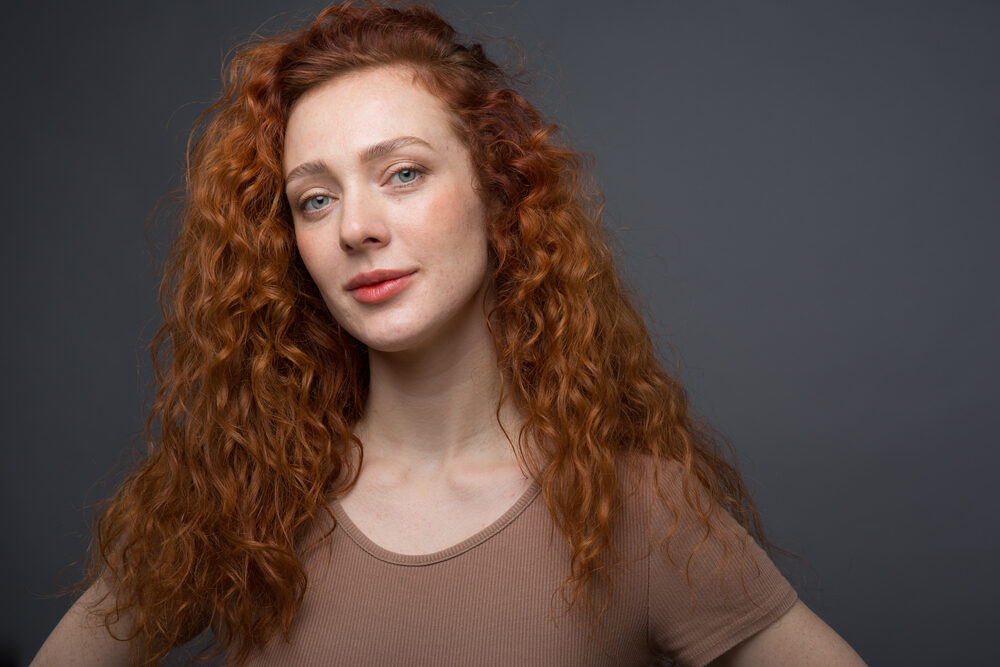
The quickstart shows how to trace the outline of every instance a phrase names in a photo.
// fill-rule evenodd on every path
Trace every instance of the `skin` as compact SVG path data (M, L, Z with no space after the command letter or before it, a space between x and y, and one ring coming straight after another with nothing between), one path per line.
M382 68L342 76L308 92L293 107L287 127L284 166L299 252L333 316L349 332L368 346L371 377L369 399L356 430L365 447L364 463L354 490L340 501L354 522L376 543L401 553L430 553L464 540L504 513L528 485L501 426L514 433L522 415L505 402L496 421L500 379L482 305L490 305L485 207L479 197L467 149L450 128L448 111L403 68ZM857 653L800 601L782 618L713 661L716 667L828 665L864 665ZM85 611L99 594L92 588L68 611L41 648L32 665L128 665L127 643L114 640ZM359 303L344 286L357 273L382 268L415 270L411 283L394 297L377 304ZM360 156L366 148L403 136L420 139L365 161Z
M284 162L293 177L298 164L316 165L312 173L288 179L285 192L292 207L298 251L335 319L380 358L422 359L448 343L470 339L484 331L477 307L486 288L487 246L485 209L476 191L467 150L450 129L447 112L435 98L414 83L406 70L384 68L341 76L308 92L294 106L287 125ZM361 304L343 287L353 275L377 268L416 270L413 282L400 294L378 304ZM413 142L366 162L361 154L367 147L401 137Z
M371 385L364 415L354 430L364 445L364 462L356 486L341 501L343 508L372 541L399 553L431 553L461 541L500 517L529 486L502 428L514 433L521 416L505 401L499 424L495 413L500 390L495 353L483 309L490 304L486 208L479 194L468 150L452 128L450 112L404 68L392 67L350 73L312 89L293 106L286 131L284 161L287 197L292 210L298 250L333 316L349 333L368 346ZM373 304L361 303L344 287L354 275L376 269L416 270L409 285L388 300ZM401 138L410 138L373 160L364 160L365 149Z

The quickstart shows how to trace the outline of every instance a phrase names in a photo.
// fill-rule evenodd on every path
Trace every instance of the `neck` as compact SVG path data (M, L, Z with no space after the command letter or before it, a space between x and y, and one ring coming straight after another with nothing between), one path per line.
M459 463L506 464L516 461L508 437L516 443L522 419L512 399L506 399L497 414L501 383L497 368L495 349L484 318L479 326L467 328L444 337L429 348L392 353L369 350L370 387L364 413L354 430L362 441L366 460L387 459L425 469L438 469Z

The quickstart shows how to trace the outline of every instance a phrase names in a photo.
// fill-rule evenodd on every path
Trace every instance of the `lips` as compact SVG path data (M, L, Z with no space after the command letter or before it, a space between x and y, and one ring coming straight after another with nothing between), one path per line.
M413 279L413 274L406 274L401 276L369 285L360 286L350 291L350 294L359 302L365 304L376 304L389 300L405 288Z
M398 278L404 276L412 274L416 270L395 270L380 269L356 275L346 284L345 289L349 291L362 287L373 285Z

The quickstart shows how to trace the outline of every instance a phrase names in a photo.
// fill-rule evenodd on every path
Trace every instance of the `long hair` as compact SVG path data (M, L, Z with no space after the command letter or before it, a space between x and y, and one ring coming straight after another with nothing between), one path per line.
M600 204L583 181L583 158L557 140L555 126L546 123L478 44L464 45L441 17L423 6L331 5L301 31L259 41L235 56L228 68L223 97L199 121L189 146L183 219L159 292L164 322L152 341L157 393L146 422L147 456L106 503L95 524L88 580L106 581L114 600L104 612L107 625L126 617L137 660L153 663L210 626L222 650L240 662L279 633L286 637L307 585L301 558L304 534L336 495L350 490L359 472L351 463L362 444L352 432L368 392L367 350L334 321L297 253L281 168L283 136L290 108L306 91L346 72L387 65L404 65L452 111L454 129L469 147L488 214L495 305L488 314L504 395L513 398L527 416L514 447L522 465L540 486L552 518L571 550L563 590L570 605L589 602L614 550L610 535L622 497L620 461L633 454L649 455L657 481L666 461L680 466L685 497L711 532L717 504L766 545L757 511L735 467L722 456L710 428L690 413L684 389L662 369L646 326L613 265L613 253L600 225ZM704 489L714 504L698 503L695 489Z

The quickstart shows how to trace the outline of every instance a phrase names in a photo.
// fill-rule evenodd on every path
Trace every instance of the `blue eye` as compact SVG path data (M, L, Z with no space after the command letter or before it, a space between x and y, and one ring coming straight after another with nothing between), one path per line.
M414 167L405 167L398 170L392 175L397 179L399 183L404 184L410 183L416 180L420 174L420 170Z
M305 210L310 211L316 211L321 210L329 205L331 197L323 195L317 195L307 199L302 205Z

